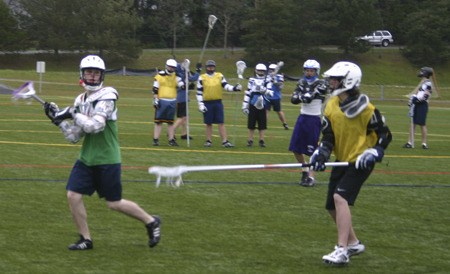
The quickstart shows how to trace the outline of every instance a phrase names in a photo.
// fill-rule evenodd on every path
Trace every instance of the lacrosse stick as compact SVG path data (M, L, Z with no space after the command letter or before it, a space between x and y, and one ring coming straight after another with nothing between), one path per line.
M209 37L210 33L213 28L215 23L216 23L217 19L217 17L213 15L209 15L208 20L208 30L207 35L205 39L201 53L199 59L198 63L201 63L203 59L203 57L206 47Z
M156 184L157 188L160 185L162 177L166 177L166 183L175 187L179 187L183 182L182 175L188 172L201 171L214 171L237 170L260 169L294 168L309 167L311 164L291 163L285 164L265 164L243 165L221 165L199 166L180 166L170 167L154 166L149 168L148 172L157 176ZM327 167L342 167L347 166L350 164L347 162L329 162L324 164Z
M186 103L186 126L187 142L187 146L190 147L189 118L189 72L190 60L188 59L186 59L182 62L181 67L184 69L185 73L185 83Z
M233 100L235 104L235 108L233 122L233 143L235 143L236 134L236 130L237 116L239 106L239 102L236 97L237 95L238 94L233 94ZM237 84L240 84L242 79L244 79L243 75L245 70L247 67L245 62L241 60L236 62L237 74L238 77Z
M34 82L30 81L25 83L17 89L12 92L12 99L14 100L27 99L33 99L37 101L43 105L45 104L45 101L36 95L36 92L33 86L33 83Z

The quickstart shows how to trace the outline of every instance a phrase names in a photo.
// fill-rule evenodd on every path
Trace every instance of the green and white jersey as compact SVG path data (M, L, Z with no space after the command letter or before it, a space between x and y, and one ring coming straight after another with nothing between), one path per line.
M121 163L121 155L118 137L117 116L117 110L116 103L118 99L118 93L113 87L105 87L88 96L87 93L80 94L75 101L75 105L77 112L83 114L86 123L83 127L85 134L80 154L80 161L89 166ZM94 118L100 116L105 117L106 121L104 125ZM85 128L92 128L92 131Z

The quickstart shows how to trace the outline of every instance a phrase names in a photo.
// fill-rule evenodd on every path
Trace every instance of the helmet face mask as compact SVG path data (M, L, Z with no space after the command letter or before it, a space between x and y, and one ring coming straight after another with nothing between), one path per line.
M332 90L332 96L336 96L346 91L358 88L361 82L362 74L361 69L356 64L349 62L339 62L334 64L331 68L324 73L324 76L328 82L331 80L337 80L340 84L336 86L329 86Z
M80 79L83 81L85 89L91 91L95 91L99 89L103 86L103 83L105 75L105 64L103 60L99 56L95 55L88 55L81 60L80 65Z

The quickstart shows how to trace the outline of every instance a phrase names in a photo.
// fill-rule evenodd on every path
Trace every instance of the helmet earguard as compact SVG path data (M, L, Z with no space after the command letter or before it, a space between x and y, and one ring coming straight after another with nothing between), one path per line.
M84 84L85 89L89 90L90 91L95 91L101 88L103 85L105 74L105 64L104 62L99 56L95 55L88 55L81 60L80 65L80 78L81 80ZM88 83L84 77L84 71L87 69L96 69L101 71L101 75L99 81L99 82L94 83Z
M339 87L333 90L332 91L332 96L336 96L346 91L351 90L355 88L358 88L361 82L362 76L362 72L358 65L350 62L341 61L335 64L328 70L324 74L324 78L328 79L332 78L339 79L340 83Z

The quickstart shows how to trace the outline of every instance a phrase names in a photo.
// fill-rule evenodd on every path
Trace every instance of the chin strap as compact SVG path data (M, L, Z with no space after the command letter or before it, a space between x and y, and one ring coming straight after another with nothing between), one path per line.
M360 114L368 105L369 103L369 99L367 95L362 94L356 98L352 98L348 101L346 101L340 106L341 110L345 113L346 117L351 118L353 118Z

